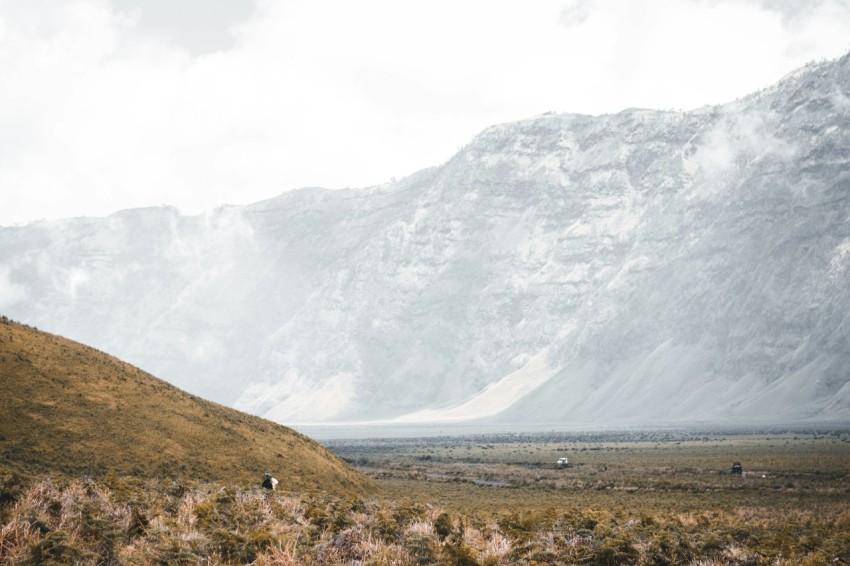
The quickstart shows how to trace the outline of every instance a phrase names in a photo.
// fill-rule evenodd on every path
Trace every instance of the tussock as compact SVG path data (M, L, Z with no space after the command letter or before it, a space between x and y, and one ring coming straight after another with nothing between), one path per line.
M517 564L612 564L775 565L824 564L843 556L850 544L850 511L840 504L823 510L822 517L781 516L750 509L746 523L735 513L720 511L688 515L643 510L578 508L557 511L550 509L461 514L418 503L320 495L283 494L231 485L186 482L177 487L173 481L112 476L107 486L104 479L26 481L15 498L1 507L3 522L0 532L0 563L155 564L454 564L502 565Z

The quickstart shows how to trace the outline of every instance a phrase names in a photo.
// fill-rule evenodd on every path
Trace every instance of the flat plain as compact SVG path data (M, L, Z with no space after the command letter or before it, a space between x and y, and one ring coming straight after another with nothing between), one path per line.
M388 498L433 506L482 525L494 520L516 548L534 537L539 548L562 531L571 533L562 547L537 554L547 563L724 564L850 564L850 430L838 426L832 430L699 432L689 431L646 431L475 435L455 437L326 441L325 445L376 481ZM577 551L583 539L596 545L592 553ZM731 471L737 461L743 466L741 475ZM568 458L569 466L557 466L558 458Z
M850 497L850 430L810 431L797 432L718 432L660 431L576 433L495 434L428 438L327 440L322 444L376 481L383 490L394 497L410 496L463 512L538 509L542 506L619 506L634 510L697 512L717 510L733 511L752 506L774 509L818 509L826 505L847 511ZM742 462L743 475L730 473L734 462ZM566 457L570 464L564 468L555 464L560 457Z

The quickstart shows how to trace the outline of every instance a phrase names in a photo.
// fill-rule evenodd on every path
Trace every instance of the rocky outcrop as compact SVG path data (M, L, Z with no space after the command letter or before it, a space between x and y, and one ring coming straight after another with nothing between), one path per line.
M392 419L419 420L480 418L569 423L625 423L848 420L850 410L850 57L809 65L764 91L727 105L686 112L631 110L599 117L551 114L487 129L447 163L386 186L347 191L299 190L248 207L226 207L202 216L185 217L170 209L130 210L102 219L76 219L0 230L0 307L11 316L100 347L195 393L283 422Z

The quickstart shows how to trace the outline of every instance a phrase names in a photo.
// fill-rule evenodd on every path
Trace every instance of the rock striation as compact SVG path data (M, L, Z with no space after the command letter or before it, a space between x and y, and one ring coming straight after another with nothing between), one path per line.
M850 422L850 54L838 60L810 64L760 92L725 105L681 112L632 109L604 116L550 114L488 128L444 164L387 185L357 190L300 189L252 205L223 207L201 216L183 216L171 208L126 210L105 218L81 218L0 229L0 308L7 315L101 348L192 392L280 422L487 420L591 424Z

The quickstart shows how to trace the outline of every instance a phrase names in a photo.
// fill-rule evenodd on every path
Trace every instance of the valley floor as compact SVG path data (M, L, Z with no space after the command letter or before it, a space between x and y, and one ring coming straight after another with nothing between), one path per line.
M252 485L233 485L128 477L34 479L0 466L0 564L377 564L423 565L601 564L785 565L850 563L850 431L806 432L700 435L680 432L507 434L451 437L325 441L326 445L376 481L382 493L343 498L315 493L267 492ZM734 461L743 463L743 475L729 473ZM568 468L554 465L561 456L570 459Z
M712 432L675 431L506 433L440 437L326 440L324 444L377 482L390 499L410 499L445 509L459 516L597 516L609 521L608 527L649 523L661 532L685 533L685 525L703 525L705 533L737 532L726 544L726 554L703 550L700 557L724 563L768 563L756 557L772 555L777 559L798 544L796 563L806 559L818 564L825 557L803 550L836 535L844 536L840 530L850 525L850 428L824 431ZM749 549L748 560L732 560L729 549ZM850 543L833 558L850 563ZM742 462L743 474L730 471L734 462ZM593 524L596 535L612 533L597 527L605 521ZM563 456L570 462L566 467L555 464ZM698 533L692 530L687 538L699 539Z
M469 512L538 507L540 501L570 505L621 505L658 510L697 511L705 505L728 511L747 505L760 506L828 502L850 492L850 430L767 433L622 432L505 434L442 437L327 440L323 444L362 472L377 480L388 493L432 494L451 493L443 502L459 512ZM742 462L743 473L739 475L731 472L733 463ZM456 493L465 488L471 496L458 499ZM559 458L569 459L566 467L556 465Z

